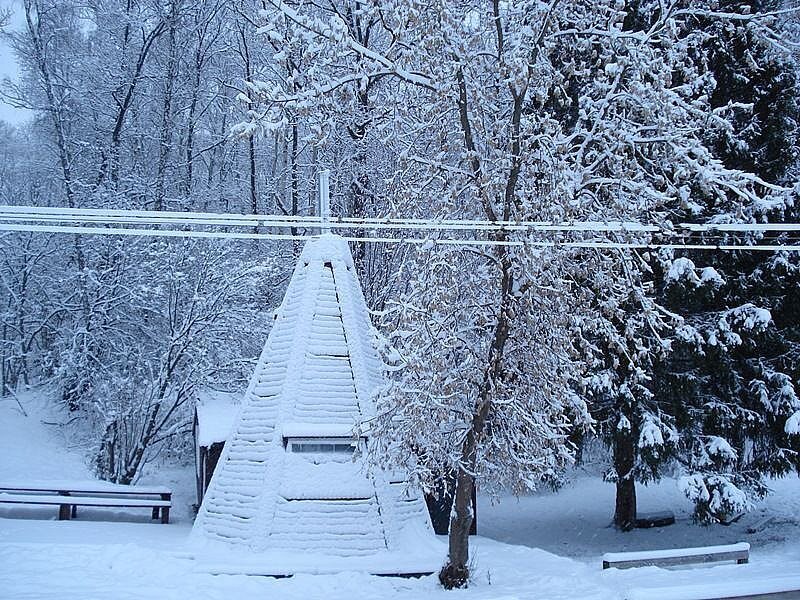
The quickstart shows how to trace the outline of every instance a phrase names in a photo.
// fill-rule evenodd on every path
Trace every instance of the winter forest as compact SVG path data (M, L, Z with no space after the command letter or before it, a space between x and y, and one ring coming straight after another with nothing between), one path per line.
M612 491L600 509L623 535L636 536L637 493L666 480L676 483L697 531L728 526L759 507L776 481L797 479L800 466L800 17L792 3L778 0L324 0L20 0L0 13L1 34L20 70L0 85L0 100L33 116L21 124L0 123L0 205L306 217L319 215L319 172L330 169L331 218L419 220L420 228L397 231L355 225L334 232L349 237L353 263L379 342L385 375L370 425L379 467L401 469L427 493L447 488L453 502L441 581L446 588L466 585L472 568L469 535L474 490L492 500L568 488L575 469L591 462L593 478ZM244 393L304 246L302 238L319 232L297 220L285 228L245 227L242 233L285 233L287 240L70 234L0 228L0 384L4 406L25 413L24 400L34 389L77 447L91 477L117 484L136 484L163 465L192 465L194 457L193 417L198 396ZM538 223L546 227L480 229L479 222ZM467 222L453 232L424 224Z

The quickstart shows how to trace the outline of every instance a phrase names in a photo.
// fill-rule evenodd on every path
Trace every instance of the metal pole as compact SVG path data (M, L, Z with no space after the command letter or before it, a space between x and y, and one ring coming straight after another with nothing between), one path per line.
M330 220L330 206L329 185L330 171L326 169L319 172L319 211L321 222L320 233L325 234L330 233L330 228L329 224Z

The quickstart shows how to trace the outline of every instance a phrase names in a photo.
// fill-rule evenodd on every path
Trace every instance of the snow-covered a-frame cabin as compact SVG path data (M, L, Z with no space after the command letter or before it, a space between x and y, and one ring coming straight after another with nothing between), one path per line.
M191 535L198 557L213 572L249 572L269 575L348 570L366 571L377 574L412 574L433 572L441 565L446 550L434 537L422 493L411 489L401 477L374 467L367 469L367 456L374 448L366 425L375 412L373 394L382 381L383 367L378 351L378 337L371 323L346 240L326 233L308 241L300 257L262 353L201 506Z
M196 402L193 429L195 444L196 485L197 501L194 508L199 508L230 433L239 407L235 395L225 392L205 390L199 396ZM436 534L447 535L449 528L449 521L454 494L454 477L447 478L443 477L439 485L432 491L425 494L425 499L433 528ZM477 505L475 492L473 492L472 504L473 518L470 535L477 534Z

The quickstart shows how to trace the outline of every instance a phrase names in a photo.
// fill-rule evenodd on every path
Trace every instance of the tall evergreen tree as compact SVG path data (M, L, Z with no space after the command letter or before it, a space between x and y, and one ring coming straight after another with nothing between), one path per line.
M587 280L602 320L582 329L591 373L584 384L599 431L612 453L611 466L605 476L616 484L614 524L622 530L633 529L636 517L636 483L656 480L678 460L685 470L688 496L697 502L698 518L711 521L710 501L723 521L747 505L750 491L763 494L762 475L783 473L797 460L784 424L797 408L792 380L797 381L797 352L789 339L796 339L796 317L789 309L796 290L787 288L797 277L797 255L782 254L774 257L752 252L692 254L685 253L649 254L627 261L626 276L613 281L627 281L626 294L614 293L611 283ZM775 38L781 35L780 24L763 15L775 7L767 3L723 2L672 6L687 17L676 22L670 56L681 55L668 69L667 87L704 125L693 148L687 148L686 164L661 165L667 191L675 195L660 217L677 222L721 222L796 218L795 206L784 184L795 160L797 108L795 70L791 56L777 53ZM663 3L646 0L627 1L623 29L632 37L658 37L665 9ZM702 163L715 163L734 178L753 181L755 194L745 194L727 186ZM780 357L777 364L759 370L751 363L765 353ZM748 428L726 437L725 430L747 411ZM751 402L755 390L764 388L771 401ZM579 79L571 93L576 98L583 94ZM725 497L728 508L721 510L715 498ZM758 241L753 238L733 240L744 244ZM698 270L690 257L708 268ZM702 321L702 334L692 327Z
M679 454L684 473L685 492L695 505L695 517L704 522L727 522L747 509L753 500L767 492L764 476L776 476L800 469L797 383L800 372L800 317L796 308L800 297L800 255L796 252L763 253L750 251L701 253L684 251L666 255L656 268L658 300L685 319L672 337L672 354L659 368L655 393L662 403L671 406L681 433ZM798 133L797 65L790 54L781 52L761 28L749 22L700 19L697 24L703 38L692 53L694 73L681 74L688 85L697 74L714 84L708 92L714 125L708 129L705 142L726 167L752 173L763 190L788 182L796 166ZM711 195L700 180L684 190L681 206L675 209L675 220L708 223L744 221L763 224L798 221L800 206L792 196L779 201L744 202L737 195ZM778 7L771 1L746 2L722 1L719 10L764 12ZM781 244L788 236L767 231L762 234L739 234L728 242Z

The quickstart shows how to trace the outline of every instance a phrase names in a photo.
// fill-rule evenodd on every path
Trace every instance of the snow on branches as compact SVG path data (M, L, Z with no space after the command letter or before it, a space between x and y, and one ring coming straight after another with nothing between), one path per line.
M391 304L383 317L385 327L393 332L389 340L402 358L402 367L379 398L381 419L378 438L384 443L389 455L422 480L432 490L443 473L467 470L481 481L485 492L508 487L518 493L535 489L542 479L556 483L564 466L572 460L572 447L567 438L572 425L589 426L592 420L582 399L569 391L577 374L574 351L569 340L574 318L561 308L566 304L577 305L571 288L557 278L559 258L551 253L523 251L514 259L518 276L526 275L511 300L504 303L497 263L493 257L453 248L420 251L406 266L412 292ZM491 333L497 327L501 309L509 320L501 366L496 372L487 372L487 361L496 351ZM468 463L462 453L463 443L481 406L489 403L475 455Z

